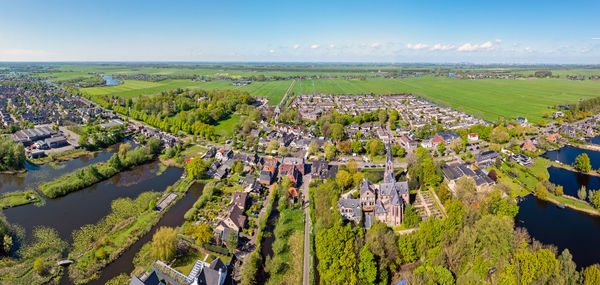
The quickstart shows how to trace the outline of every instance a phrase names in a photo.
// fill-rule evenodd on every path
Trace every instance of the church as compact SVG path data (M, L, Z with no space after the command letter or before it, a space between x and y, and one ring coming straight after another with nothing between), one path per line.
M402 224L405 205L409 203L408 182L399 182L395 179L392 153L389 143L386 147L387 153L385 167L384 178L383 182L376 184L372 184L367 179L363 180L360 186L360 203L365 215L374 215L376 220L387 224L390 226L398 226Z

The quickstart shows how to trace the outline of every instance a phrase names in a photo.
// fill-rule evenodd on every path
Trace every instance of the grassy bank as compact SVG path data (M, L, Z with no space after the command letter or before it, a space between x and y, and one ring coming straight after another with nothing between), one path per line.
M28 204L33 203L37 203L41 202L41 199L37 193L33 191L29 191L25 192L21 191L17 192L5 193L0 196L0 209L2 209L19 206Z
M58 153L52 153L48 156L34 159L29 159L29 162L36 165L41 165L46 163L55 162L60 162L70 160L84 155L88 155L93 153L85 149L79 148L81 149L73 149Z
M109 178L122 171L149 161L152 157L144 147L138 147L136 149L121 153L115 153L107 163L97 163L74 171L49 182L47 182L39 186L39 190L46 196L50 198L55 198L66 195L71 192L77 191Z

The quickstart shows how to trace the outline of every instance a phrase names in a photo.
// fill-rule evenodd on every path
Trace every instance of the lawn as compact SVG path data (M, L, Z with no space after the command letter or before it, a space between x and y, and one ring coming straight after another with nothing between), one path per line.
M230 115L228 119L224 120L218 122L217 126L215 128L216 132L223 135L224 137L228 137L232 135L234 125L241 121L242 117L241 115L237 114L232 114L234 115Z
M182 256L177 258L172 267L174 269L187 276L198 259L202 261L206 258L206 254L190 248L186 253L186 254Z
M19 206L31 203L41 202L39 195L32 191L28 192L18 192L6 193L0 196L0 209Z

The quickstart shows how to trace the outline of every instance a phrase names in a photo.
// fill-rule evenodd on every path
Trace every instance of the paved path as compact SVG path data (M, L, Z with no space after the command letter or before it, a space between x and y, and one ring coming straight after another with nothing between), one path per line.
M303 183L301 187L304 199L305 223L305 227L304 250L303 281L303 285L308 285L310 279L309 275L310 271L309 266L310 266L310 262L309 258L310 254L310 247L309 236L310 238L309 227L310 220L309 211L309 185L311 181L311 175L308 174L303 177Z

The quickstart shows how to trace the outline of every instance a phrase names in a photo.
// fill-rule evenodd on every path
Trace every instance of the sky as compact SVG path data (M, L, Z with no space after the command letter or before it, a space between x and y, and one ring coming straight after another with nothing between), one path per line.
M549 0L505 1L376 1L228 1L183 1L121 0L117 1L17 0L0 0L0 61L213 61L258 62L371 62L394 63L415 62L438 63L531 63L600 64L600 1L555 1Z

